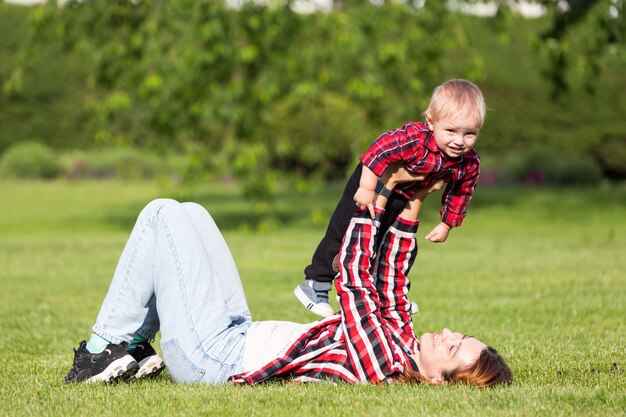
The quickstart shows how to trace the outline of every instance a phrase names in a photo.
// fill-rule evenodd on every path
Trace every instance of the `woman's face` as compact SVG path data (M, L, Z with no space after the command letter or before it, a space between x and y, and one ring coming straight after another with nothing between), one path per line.
M415 358L421 375L433 383L438 383L442 382L442 373L445 371L449 372L459 368L464 368L473 365L486 345L475 338L471 336L466 336L457 332L453 332L445 327L440 333L426 333L421 336L420 341L420 351L415 354Z

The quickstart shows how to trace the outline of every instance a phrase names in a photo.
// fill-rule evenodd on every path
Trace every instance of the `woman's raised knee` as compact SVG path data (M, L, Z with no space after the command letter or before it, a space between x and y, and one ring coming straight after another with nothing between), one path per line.
M144 209L153 209L151 210L157 209L157 210L163 207L170 206L176 206L181 204L176 200L168 198L158 198L151 201L146 205Z
M181 203L173 199L165 198L159 198L153 200L146 205L140 214L140 216L152 217L155 215L159 215L165 211L182 210Z

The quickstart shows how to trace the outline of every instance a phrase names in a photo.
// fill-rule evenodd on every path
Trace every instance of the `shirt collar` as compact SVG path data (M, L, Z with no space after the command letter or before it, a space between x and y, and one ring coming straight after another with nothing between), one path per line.
M437 146L434 137L434 135L432 131L428 131L427 137L426 137L425 141L425 145L430 151L438 153L442 153L441 152Z
M413 371L419 372L419 370L418 366L416 362L413 358L412 356L408 355L408 359L410 367Z

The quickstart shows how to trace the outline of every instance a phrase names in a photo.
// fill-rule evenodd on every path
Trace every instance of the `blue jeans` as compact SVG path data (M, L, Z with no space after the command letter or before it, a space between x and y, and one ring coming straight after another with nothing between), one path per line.
M240 278L230 251L214 221L203 207L194 203L182 203L167 199L159 199L151 202L142 210L124 249L93 329L96 334L114 343L129 342L136 333L151 340L161 330L161 347L164 361L173 379L182 382L224 383L231 374L241 372L244 343L251 319Z

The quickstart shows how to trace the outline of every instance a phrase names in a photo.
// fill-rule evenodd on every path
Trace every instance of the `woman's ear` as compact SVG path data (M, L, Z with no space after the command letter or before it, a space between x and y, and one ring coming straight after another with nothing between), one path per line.
M439 377L434 377L430 379L430 383L433 385L439 385L443 382L442 381L441 377L437 376Z
M440 385L444 383L443 378L443 369L440 368L442 367L437 367L433 375L429 377L429 380L432 385Z

